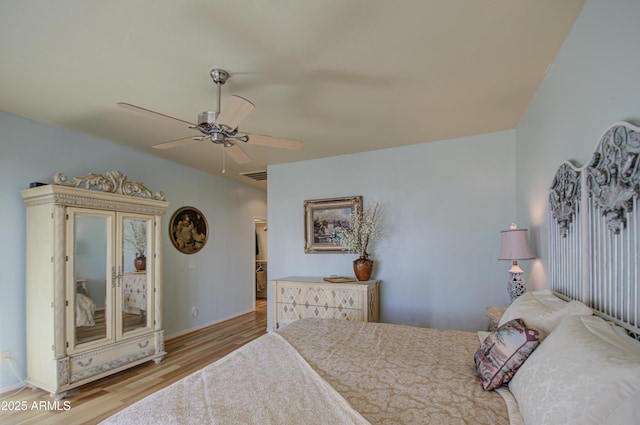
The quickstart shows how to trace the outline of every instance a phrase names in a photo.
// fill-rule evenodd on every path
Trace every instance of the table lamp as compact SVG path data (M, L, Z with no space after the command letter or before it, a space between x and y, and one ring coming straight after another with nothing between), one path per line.
M529 243L528 233L528 229L521 229L517 228L516 224L511 224L510 229L501 231L501 243L499 260L508 260L513 261L511 269L509 271L509 279L507 284L508 292L512 302L526 291L526 284L523 277L523 271L518 264L518 260L530 260L535 258L531 251Z

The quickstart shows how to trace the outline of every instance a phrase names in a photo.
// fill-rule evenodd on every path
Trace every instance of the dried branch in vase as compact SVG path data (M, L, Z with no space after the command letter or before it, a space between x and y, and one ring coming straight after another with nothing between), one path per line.
M380 224L382 209L378 202L366 208L362 211L357 209L353 210L350 216L349 225L349 229L339 229L337 237L341 244L349 248L349 252L357 254L364 258L370 256L369 248L370 244L379 239L382 235Z

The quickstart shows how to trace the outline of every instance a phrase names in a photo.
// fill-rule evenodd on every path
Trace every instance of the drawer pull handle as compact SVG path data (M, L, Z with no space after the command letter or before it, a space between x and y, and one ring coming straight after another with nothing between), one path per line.
M146 348L148 346L149 342L148 340L143 343L138 343L138 347L142 349L142 348Z
M86 363L84 363L80 360L77 361L77 364L82 367L86 367L90 365L91 364L93 359L91 358L90 357Z

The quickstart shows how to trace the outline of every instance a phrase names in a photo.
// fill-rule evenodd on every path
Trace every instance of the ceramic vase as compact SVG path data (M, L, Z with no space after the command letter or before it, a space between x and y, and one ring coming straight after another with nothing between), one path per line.
M140 272L146 270L146 258L143 254L139 254L134 260L134 265L136 269L136 271Z
M356 277L359 281L366 281L370 279L372 272L373 264L373 260L368 259L367 256L361 256L361 257L353 261L354 272Z

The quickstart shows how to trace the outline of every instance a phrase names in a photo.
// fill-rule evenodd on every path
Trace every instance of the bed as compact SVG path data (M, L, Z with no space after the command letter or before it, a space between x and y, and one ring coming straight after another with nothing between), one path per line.
M75 293L76 299L76 327L91 326L95 326L95 304L93 300L88 296L80 293Z
M640 258L637 198L640 194L640 129L628 123L616 123L603 133L591 162L581 169L565 162L556 172L549 196L550 289L525 293L508 307L494 332L469 332L421 328L390 324L320 319L303 319L261 337L216 362L134 404L105 420L103 424L163 424L167 423L204 424L521 424L640 424L640 342L638 265Z

